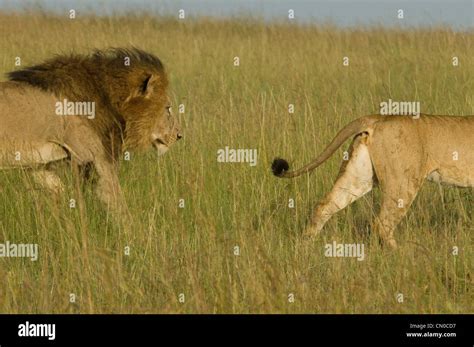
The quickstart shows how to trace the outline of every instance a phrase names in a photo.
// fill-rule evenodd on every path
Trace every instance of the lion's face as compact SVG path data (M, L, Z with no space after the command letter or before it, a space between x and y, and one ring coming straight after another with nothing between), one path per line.
M126 133L125 139L126 147L140 149L155 148L159 155L164 154L169 148L173 144L182 137L181 131L177 117L172 112L170 100L166 93L166 84L163 80L164 76L154 75L146 77L138 83L138 90L134 91L130 97L125 102L121 110L126 122Z

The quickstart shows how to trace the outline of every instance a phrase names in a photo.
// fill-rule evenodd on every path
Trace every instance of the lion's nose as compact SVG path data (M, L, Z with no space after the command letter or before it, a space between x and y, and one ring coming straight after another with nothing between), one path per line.
M184 136L180 133L177 134L177 139L179 140Z

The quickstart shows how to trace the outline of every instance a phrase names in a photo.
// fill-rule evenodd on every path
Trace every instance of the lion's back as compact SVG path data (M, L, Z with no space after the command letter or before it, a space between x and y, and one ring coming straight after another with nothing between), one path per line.
M0 122L2 125L0 128L0 137L6 138L40 139L61 131L61 117L55 114L55 107L57 99L53 94L28 85L20 82L7 81L0 83Z

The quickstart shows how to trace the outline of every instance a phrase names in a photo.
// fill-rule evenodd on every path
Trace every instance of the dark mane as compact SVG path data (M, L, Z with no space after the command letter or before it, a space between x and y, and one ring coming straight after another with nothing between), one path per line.
M125 48L112 48L105 50L95 50L92 55L93 58L100 61L108 60L109 61L118 61L123 62L126 57L129 57L132 63L139 64L143 66L147 66L161 72L164 71L164 67L160 59L155 56L140 49L134 47L129 49ZM123 64L120 65L123 67Z
M81 55L77 54L63 55L59 55L52 59L48 60L41 64L6 73L10 81L24 82L41 89L56 93L68 88L64 81L59 81L58 78L67 77L63 74L67 72L72 73L74 69L85 74L90 78L95 79L97 72L103 72L100 68L114 69L114 73L123 72L129 73L133 68L149 69L164 75L164 67L160 59L155 56L140 49L135 48L111 48L104 50L96 50L90 55ZM130 58L130 67L124 64L125 58Z

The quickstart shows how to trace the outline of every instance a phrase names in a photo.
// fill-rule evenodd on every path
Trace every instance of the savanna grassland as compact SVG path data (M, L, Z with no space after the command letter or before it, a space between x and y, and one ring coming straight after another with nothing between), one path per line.
M396 231L398 251L383 249L369 226L379 208L379 193L376 189L332 218L319 239L308 241L300 234L316 202L333 186L346 144L328 161L310 175L284 181L271 176L270 163L275 156L287 158L295 169L317 156L342 126L361 115L379 112L379 103L388 99L420 102L423 113L463 115L474 114L474 34L443 29L388 29L380 28L340 29L330 26L306 26L287 23L265 24L257 20L176 19L133 15L110 17L80 16L74 20L39 14L0 14L0 74L14 70L15 57L21 57L22 66L37 63L57 53L85 52L112 46L136 46L159 56L169 72L174 112L183 103L186 111L179 115L185 137L159 160L154 153L132 154L131 160L122 163L120 178L134 221L133 231L125 232L116 228L93 195L92 188L78 189L66 167L60 175L68 184L67 196L58 198L36 188L25 171L0 172L0 242L38 243L40 259L0 258L0 313L447 313L474 312L473 191L426 183L408 214ZM258 149L258 165L217 162L217 151L223 147ZM365 244L365 259L324 257L324 244L334 242ZM77 208L68 208L71 197L78 201ZM295 112L289 115L288 104L295 104ZM349 66L342 66L343 56L349 57ZM453 66L452 57L459 57L459 66ZM70 303L70 293L76 294L76 302ZM179 199L184 199L185 208L178 207ZM294 199L295 207L289 208L289 199ZM403 294L403 303L397 300L397 294ZM237 55L241 66L233 66ZM458 247L459 253L453 256L453 247Z

